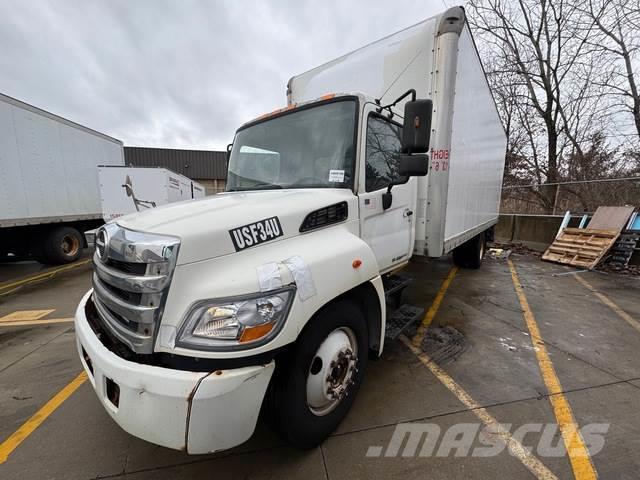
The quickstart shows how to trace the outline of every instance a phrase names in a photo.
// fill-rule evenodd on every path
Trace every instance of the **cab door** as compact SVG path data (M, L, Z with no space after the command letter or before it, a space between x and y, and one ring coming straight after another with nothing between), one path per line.
M360 154L359 206L360 210L361 236L371 247L376 257L381 273L386 272L408 261L412 253L415 238L414 215L417 199L416 191L417 181L415 177L409 179L400 177L398 171L401 146L402 118L396 117L390 120L387 115L377 113L374 104L367 104L364 109L363 125L364 131ZM392 188L392 203L390 208L383 210L382 197L392 180L402 182Z

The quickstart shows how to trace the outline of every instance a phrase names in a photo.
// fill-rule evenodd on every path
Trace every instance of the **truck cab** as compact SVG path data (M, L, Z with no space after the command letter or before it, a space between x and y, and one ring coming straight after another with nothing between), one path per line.
M423 309L389 301L407 283L393 274L415 254L437 256L453 251L458 261L479 267L486 230L495 224L502 172L494 167L503 161L503 134L490 130L490 164L477 155L459 158L463 169L451 175L476 176L479 182L455 197L471 206L448 237L446 204L462 207L446 198L449 171L432 152L452 146L453 91L444 87L431 96L409 88L390 98L355 92L325 94L312 100L296 100L291 81L288 106L242 125L236 133L229 157L227 192L204 199L173 204L118 218L96 232L93 288L80 300L75 319L78 353L98 397L111 417L126 431L152 443L197 454L218 451L238 445L251 437L261 410L288 443L310 449L328 436L346 415L364 379L368 361L382 354L385 338L397 336L403 327L422 317ZM449 28L452 17L465 24L461 8L425 22L418 31L427 39L441 35L448 49L432 82L455 78L457 43L450 43L448 35L459 36L462 28ZM491 99L492 114L484 122L495 128L497 115ZM383 39L397 48L397 38ZM477 140L467 133L465 144ZM475 103L489 101L486 95Z
M383 276L408 261L413 250L416 178L402 173L402 118L360 94L334 95L276 112L240 127L230 153L227 192L200 201L184 202L121 217L97 231L92 291L81 301L76 319L79 354L107 411L126 431L157 444L199 453L224 449L245 441L252 433L269 385L272 414L284 435L297 445L314 446L333 430L347 410L363 378L369 356L381 355L385 331L386 307ZM428 167L427 156L420 155L425 174ZM390 205L382 201L392 185ZM309 436L309 427L318 424L318 431Z

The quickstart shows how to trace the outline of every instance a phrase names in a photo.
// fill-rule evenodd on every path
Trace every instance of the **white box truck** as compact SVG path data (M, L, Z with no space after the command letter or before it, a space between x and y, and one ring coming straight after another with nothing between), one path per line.
M228 449L250 438L261 408L286 440L301 448L311 448L326 438L346 415L364 379L368 361L382 354L385 338L394 337L405 324L421 317L421 309L387 301L406 283L393 274L414 255L439 256L453 251L455 262L471 268L480 266L487 232L497 220L506 138L462 9L458 7L291 79L286 107L239 127L229 157L227 192L203 200L162 207L119 218L97 230L93 288L80 300L75 319L78 353L99 399L110 416L127 432L153 443L195 454Z
M103 224L98 183L97 165L124 165L123 145L120 141L7 96L0 94L0 261L32 256L44 263L58 264L74 261L81 255L84 244L82 232Z
M201 184L181 175L164 168L155 167L98 166L101 208L105 222L110 221L127 214L176 202L202 198L205 196L205 189Z

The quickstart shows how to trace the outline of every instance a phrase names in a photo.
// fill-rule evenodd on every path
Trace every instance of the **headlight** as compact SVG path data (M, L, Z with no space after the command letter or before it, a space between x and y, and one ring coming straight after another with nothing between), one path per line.
M206 300L198 302L192 307L181 327L178 335L177 346L207 350L235 350L257 346L265 343L274 337L280 330L288 314L295 292L293 286L287 288L240 297Z

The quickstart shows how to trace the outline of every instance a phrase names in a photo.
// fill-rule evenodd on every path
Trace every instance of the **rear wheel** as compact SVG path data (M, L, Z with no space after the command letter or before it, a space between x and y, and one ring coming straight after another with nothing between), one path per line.
M486 244L485 239L485 233L483 232L469 240L463 244L455 248L453 252L453 260L456 265L463 268L474 269L478 269L481 265L484 256Z
M52 229L39 239L40 244L33 249L34 257L40 262L46 264L63 264L70 263L77 260L82 255L83 240L79 231L73 227L61 226Z
M270 415L281 435L294 446L305 449L316 447L338 426L349 410L363 380L368 358L368 338L367 325L363 314L356 304L350 301L340 301L327 307L318 314L304 330L287 359L279 366L272 385Z

